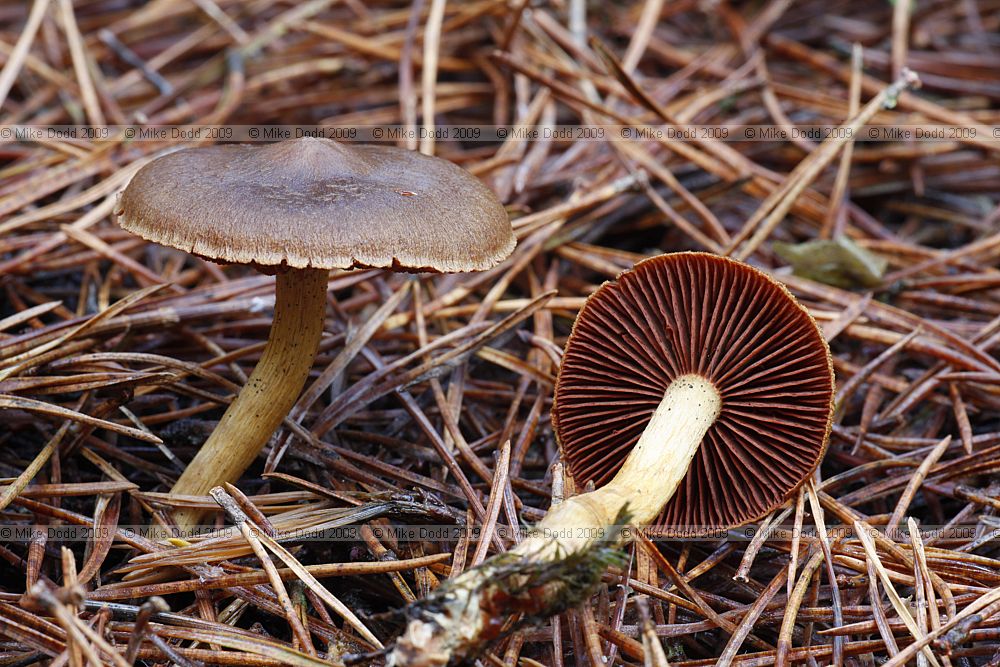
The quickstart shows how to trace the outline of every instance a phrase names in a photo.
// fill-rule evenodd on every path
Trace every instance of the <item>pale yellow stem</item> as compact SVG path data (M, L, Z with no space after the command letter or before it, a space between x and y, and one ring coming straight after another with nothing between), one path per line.
M537 525L538 534L522 542L513 552L525 555L547 552L551 549L563 556L588 547L600 538L600 531L587 529L611 526L622 510L627 508L630 524L638 526L649 524L658 516L683 479L706 432L716 419L721 408L721 397L712 383L697 375L685 375L672 381L642 435L614 478L599 489L572 497L553 507Z
M172 493L183 495L207 495L210 489L225 482L235 483L253 462L287 414L298 397L311 369L322 333L325 313L328 271L319 269L294 269L277 275L274 317L268 340L259 362L242 390L226 411L216 428L172 488ZM205 511L195 508L175 511L176 522L182 530L196 525Z

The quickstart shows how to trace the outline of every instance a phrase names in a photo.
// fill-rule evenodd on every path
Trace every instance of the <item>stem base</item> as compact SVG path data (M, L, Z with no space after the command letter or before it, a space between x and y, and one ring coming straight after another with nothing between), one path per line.
M721 411L722 398L713 384L699 375L685 375L672 380L645 430L614 478L600 489L572 497L553 507L537 525L536 533L505 554L498 555L443 585L431 599L419 602L409 609L410 621L391 652L387 664L394 667L443 667L453 660L473 657L502 631L510 614L523 614L522 622L547 616L580 603L607 566L607 550L621 541L625 522L644 527L656 519L684 477L702 440Z

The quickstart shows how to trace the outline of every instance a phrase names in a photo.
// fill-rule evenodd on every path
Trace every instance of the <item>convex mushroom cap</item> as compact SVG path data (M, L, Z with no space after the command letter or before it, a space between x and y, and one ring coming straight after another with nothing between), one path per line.
M185 149L157 158L138 171L120 199L116 212L122 227L150 241L174 247L215 261L255 265L262 268L338 268L371 267L410 271L453 272L489 269L507 257L516 243L507 214L493 192L465 170L445 160L394 147L342 144L325 138L304 138L265 145L222 145Z
M814 320L781 284L750 266L722 257L701 253L675 253L645 260L595 292L582 308L566 347L556 389L553 422L563 455L579 487L592 480L599 488L616 473L642 434L674 377L699 375L714 385L721 398L721 411L704 438L686 474L659 519L660 526L705 530L735 526L760 518L784 502L812 472L823 456L831 427L834 378L828 347Z

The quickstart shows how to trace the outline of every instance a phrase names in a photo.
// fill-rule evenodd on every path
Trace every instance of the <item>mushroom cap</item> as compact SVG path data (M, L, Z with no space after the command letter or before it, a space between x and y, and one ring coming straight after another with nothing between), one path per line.
M309 137L263 145L220 145L184 149L155 159L138 171L121 196L116 211L121 227L149 240L220 262L256 265L263 268L341 268L368 267L412 271L452 272L488 269L508 257L516 243L507 214L494 193L470 173L445 160L394 147L343 144L327 139Z
M759 519L787 500L818 465L825 451L831 426L834 377L828 345L811 316L780 283L758 270L735 260L705 253L675 253L646 259L598 289L584 304L568 340L557 383L552 418L563 456L579 486L591 480L599 487L615 475L643 431L673 378L696 373L712 382L722 397L721 413L708 430L684 478L656 523L699 535Z

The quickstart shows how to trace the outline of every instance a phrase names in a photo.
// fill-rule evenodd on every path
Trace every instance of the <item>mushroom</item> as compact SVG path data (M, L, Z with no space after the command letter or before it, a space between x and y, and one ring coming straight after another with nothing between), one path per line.
M563 458L579 487L593 483L597 488L554 505L529 537L509 551L454 579L408 610L409 622L390 655L389 665L440 665L476 654L514 612L542 619L575 604L590 590L578 577L581 557L604 541L617 542L624 519L643 530L652 527L686 536L703 535L758 519L784 503L811 474L824 454L831 426L834 379L829 349L814 320L783 286L759 270L728 258L702 253L676 253L646 259L596 291L582 308L568 341L558 377L552 419Z
M122 227L150 241L177 248L216 262L247 265L276 276L274 316L269 338L254 372L171 491L181 495L202 495L223 482L235 482L249 466L288 413L306 381L323 331L329 270L362 267L411 272L451 272L485 270L498 264L512 252L515 241L507 214L495 195L472 175L448 161L393 147L342 144L328 139L305 138L264 145L223 145L184 149L156 159L139 170L123 192L115 212ZM191 527L201 518L200 510L181 510L174 517L180 527Z

